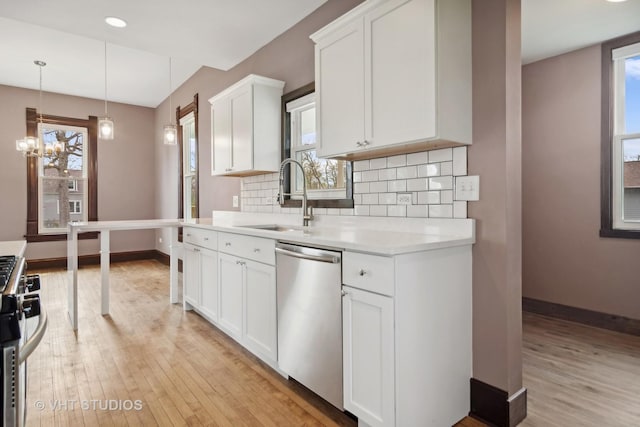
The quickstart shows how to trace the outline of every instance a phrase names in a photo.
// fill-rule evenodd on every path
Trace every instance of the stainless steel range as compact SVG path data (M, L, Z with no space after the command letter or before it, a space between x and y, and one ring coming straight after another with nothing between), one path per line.
M39 295L31 292L40 289L40 276L26 276L26 263L24 258L14 255L0 256L0 289L1 293L0 316L0 406L2 423L3 427L23 426L25 422L26 408L26 393L27 365L26 360L40 342L46 330L47 320L45 311L41 308ZM38 324L32 335L28 336L27 319L39 315Z

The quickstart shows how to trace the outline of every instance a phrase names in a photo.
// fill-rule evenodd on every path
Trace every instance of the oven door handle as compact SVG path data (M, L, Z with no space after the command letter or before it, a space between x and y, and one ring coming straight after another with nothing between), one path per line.
M46 310L42 309L39 315L39 319L37 327L33 334L27 341L20 349L18 363L21 364L26 360L40 343L46 331L48 322Z

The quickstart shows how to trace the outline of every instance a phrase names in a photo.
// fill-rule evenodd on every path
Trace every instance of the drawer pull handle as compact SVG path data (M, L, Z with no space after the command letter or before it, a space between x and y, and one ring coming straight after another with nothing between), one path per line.
M207 237L205 237L204 240L207 241L210 239Z
M364 276L366 275L366 271L364 269L360 269L359 272L359 276Z
M258 248L254 248L254 253L259 253L260 251L260 249Z
M189 233L186 234L187 237L191 237L191 234Z
M231 247L231 243L229 242L225 242L225 246L229 247L230 245Z
M194 248L195 253L196 252L200 252L200 249L196 248Z
M242 266L246 265L246 262L244 261L237 260L236 263L237 265L241 265Z

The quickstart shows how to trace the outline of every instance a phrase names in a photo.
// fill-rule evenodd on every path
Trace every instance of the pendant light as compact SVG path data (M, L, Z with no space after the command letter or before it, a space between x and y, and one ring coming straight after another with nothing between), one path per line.
M104 100L105 112L104 116L99 118L98 123L98 128L99 138L103 140L114 140L114 123L112 118L108 116L107 103L107 44L105 40L104 45L104 88L105 86L104 93L105 91Z
M177 145L177 126L173 124L172 115L172 65L172 61L170 56L169 58L169 91L170 89L169 98L169 124L165 125L163 129L163 140L165 145Z
M22 153L26 157L42 157L44 153L43 152L41 142L37 136L27 136L24 138L16 141L16 150ZM42 126L42 68L46 66L46 62L39 60L34 60L34 64L39 67L39 107L40 115L39 119L40 127ZM48 145L46 151L49 155L53 154L54 149L58 154L64 147L57 143L56 146Z

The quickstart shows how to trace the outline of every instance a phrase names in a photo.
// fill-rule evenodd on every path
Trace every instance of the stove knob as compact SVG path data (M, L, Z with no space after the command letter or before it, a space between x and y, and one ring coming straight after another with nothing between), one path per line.
M38 275L28 275L26 279L26 286L27 292L33 292L39 290L40 290L41 286L40 285L40 276Z
M41 310L40 309L40 299L39 295L24 295L22 303L22 310L24 314L25 318L29 318L40 315Z

